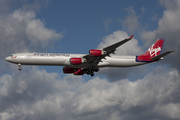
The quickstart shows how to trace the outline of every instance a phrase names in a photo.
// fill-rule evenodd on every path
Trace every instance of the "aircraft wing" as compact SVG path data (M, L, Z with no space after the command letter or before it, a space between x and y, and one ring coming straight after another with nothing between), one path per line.
M110 54L115 52L113 51L117 50L115 49L127 42L132 39L134 35L131 35L130 37L123 40L114 44L109 46L105 48L102 49L108 53L106 54Z
M101 50L105 52L105 54L98 56L92 56L89 54L82 57L84 58L88 61L86 62L93 65L97 65L100 61L101 63L101 59L105 59L106 56L110 56L111 53L113 53L113 55L116 49L117 48L127 42L132 39L134 35L131 35L130 37L123 40L114 44L104 48Z

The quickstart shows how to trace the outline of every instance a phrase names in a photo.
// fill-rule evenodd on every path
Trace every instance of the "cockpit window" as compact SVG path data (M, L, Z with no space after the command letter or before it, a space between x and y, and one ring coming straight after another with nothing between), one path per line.
M10 57L13 57L13 55L10 55Z

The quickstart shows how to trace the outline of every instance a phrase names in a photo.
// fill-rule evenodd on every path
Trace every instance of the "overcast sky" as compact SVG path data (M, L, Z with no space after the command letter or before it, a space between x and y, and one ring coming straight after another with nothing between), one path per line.
M180 0L153 0L149 1L139 0L128 0L124 1L110 0L97 1L73 0L20 0L0 0L0 94L0 119L3 120L93 120L171 120L180 120L180 66L179 62L180 30ZM22 66L22 71L20 72L17 65L6 62L4 58L13 53L23 52L74 53L79 53L87 54L90 49L102 48L126 38L132 34L135 34L133 39L116 50L116 55L139 55L143 53L159 38L165 38L165 42L163 48L163 52L170 50L176 50L161 61L142 66L129 68L103 68L93 77L85 75L81 76L67 75L63 74L62 67L56 66Z

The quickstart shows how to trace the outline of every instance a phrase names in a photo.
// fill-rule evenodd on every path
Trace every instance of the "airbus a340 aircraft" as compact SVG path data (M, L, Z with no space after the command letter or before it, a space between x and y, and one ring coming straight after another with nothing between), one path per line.
M20 53L12 54L8 57L5 57L6 61L16 64L18 64L19 68L17 69L22 70L21 65L46 65L63 66L63 72L67 74L81 75L85 74L89 75L94 76L94 72L98 72L100 67L128 67L141 65L149 63L163 59L163 57L172 52L174 52L172 50L164 53L160 54L164 41L164 39L158 39L144 54L137 56L125 56L109 55L111 54L115 54L116 48L117 48L127 42L133 38L132 34L130 37L114 44L104 48L100 50L96 49L91 49L88 54L72 54L52 53Z

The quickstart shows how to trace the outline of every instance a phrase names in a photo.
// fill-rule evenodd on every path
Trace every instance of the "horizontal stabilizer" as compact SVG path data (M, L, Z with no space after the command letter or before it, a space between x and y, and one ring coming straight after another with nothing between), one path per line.
M151 58L151 60L154 60L152 61L157 60L158 60L165 56L174 51L175 50L171 50L169 51L168 51L159 55L156 56Z

